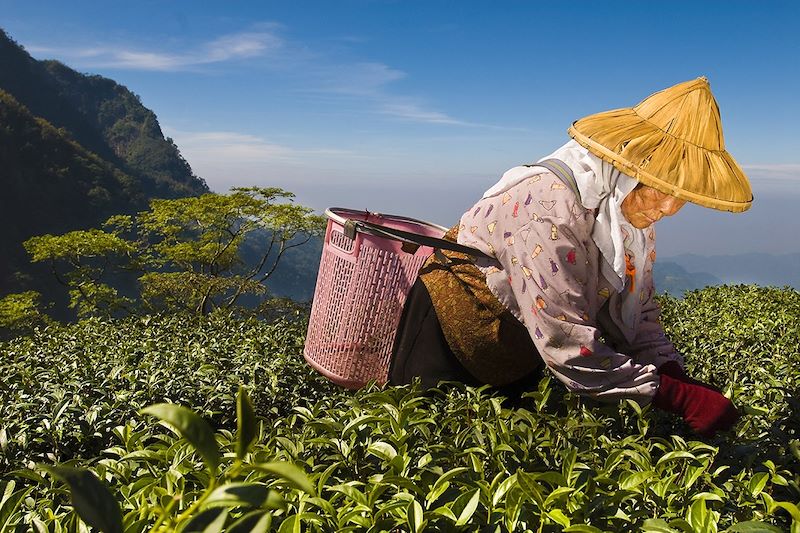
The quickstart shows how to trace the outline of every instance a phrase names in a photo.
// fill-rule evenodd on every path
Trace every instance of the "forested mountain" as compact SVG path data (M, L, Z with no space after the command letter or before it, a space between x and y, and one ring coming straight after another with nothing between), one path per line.
M150 198L172 198L200 194L209 191L204 181L195 176L171 139L164 137L154 113L142 105L138 97L126 88L107 78L79 73L56 61L37 61L0 29L0 215L0 252L3 256L0 266L0 295L32 288L42 289L43 276L35 274L21 243L31 236L97 226L112 214L131 213L145 208Z
M164 137L154 113L143 106L137 95L114 81L100 76L81 74L57 61L36 61L0 29L0 88L11 94L35 116L45 119L57 128L63 128L80 145L140 180L143 192L149 196L165 198L198 194L208 191L206 184L192 173L190 166L182 157L171 139Z

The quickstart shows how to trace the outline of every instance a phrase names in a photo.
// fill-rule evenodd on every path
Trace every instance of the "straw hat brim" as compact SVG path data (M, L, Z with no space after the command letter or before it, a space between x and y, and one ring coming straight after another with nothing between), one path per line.
M623 108L588 116L575 122L568 130L568 134L593 154L610 163L620 171L666 194L706 207L729 212L743 212L751 207L753 198L749 180L731 155L726 150L710 150L687 142L671 135L637 114L633 108Z

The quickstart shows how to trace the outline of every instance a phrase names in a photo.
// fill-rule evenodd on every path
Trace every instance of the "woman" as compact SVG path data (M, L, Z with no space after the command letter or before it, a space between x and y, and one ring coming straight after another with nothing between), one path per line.
M447 379L514 389L530 381L544 363L572 391L610 402L625 397L681 415L692 429L705 436L730 427L740 416L732 403L715 388L685 376L682 359L659 325L652 271L655 254L655 221L678 212L687 201L711 208L740 213L750 207L753 195L746 176L724 147L718 108L704 77L655 93L636 106L592 115L575 122L567 131L573 139L539 163L512 168L467 212L445 238L476 248L491 257L478 259L454 252L437 252L427 262L409 296L396 340L390 382L400 384L419 376L427 387Z

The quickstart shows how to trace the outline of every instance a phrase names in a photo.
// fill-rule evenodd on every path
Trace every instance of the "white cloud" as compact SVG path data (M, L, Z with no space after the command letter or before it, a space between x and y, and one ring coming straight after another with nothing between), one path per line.
M225 161L237 160L248 162L264 162L297 157L297 150L290 147L272 143L258 136L229 132L183 132L164 128L178 145L186 158L190 161L197 159L205 160L210 159Z
M265 31L259 32L245 32L221 37L205 45L205 62L211 62L224 61L236 58L243 58L259 56L282 48L283 40L273 33Z
M382 92L388 84L406 77L406 73L378 62L360 62L351 64L321 65L308 69L307 72L318 78L318 90L353 96L376 96Z
M507 129L490 125L471 123L457 119L424 103L421 99L395 93L390 89L393 83L408 77L408 73L377 61L344 62L331 60L329 52L314 49L304 44L284 39L279 34L283 29L279 24L261 23L247 30L222 36L190 47L175 46L171 49L145 49L141 47L108 44L78 47L27 46L28 50L39 56L45 55L58 58L82 68L108 68L153 71L189 71L204 66L245 59L262 58L262 65L273 68L273 76L284 76L295 81L301 92L337 99L350 99L369 112L406 121L431 124L457 126L475 126L494 129Z
M399 100L395 101L390 100L383 103L379 108L382 113L411 121L438 124L463 125L471 125L465 122L457 120L444 113L425 109L417 104L411 102Z
M71 48L58 48L38 46L30 46L26 49L35 54L56 54L64 60L74 62L82 67L95 68L111 68L160 71L174 71L187 70L198 66L261 56L278 51L283 45L282 39L271 30L265 29L256 31L247 31L223 36L190 49L172 52L160 51L149 51L111 45L99 47Z
M784 179L797 180L800 185L800 164L791 163L787 164L750 164L742 165L743 170L747 173L758 175L766 178L779 179Z
M226 131L182 131L164 127L165 134L172 138L197 175L203 177L214 191L223 191L233 186L250 185L256 183L274 183L291 189L297 181L305 179L313 182L317 177L318 169L339 165L346 166L357 160L365 159L370 157L348 150L330 147L301 148L273 142L259 136Z
M466 126L477 125L456 119L443 112L428 108L423 104L409 97L391 93L388 86L393 82L406 78L407 73L378 62L362 62L360 63L319 66L304 69L317 80L310 92L318 92L370 101L375 111L381 114L413 122Z

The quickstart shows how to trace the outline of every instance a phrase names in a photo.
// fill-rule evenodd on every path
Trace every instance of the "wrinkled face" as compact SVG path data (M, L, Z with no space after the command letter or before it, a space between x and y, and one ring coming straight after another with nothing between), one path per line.
M621 209L624 216L635 228L642 229L647 227L664 217L674 215L682 208L686 201L661 192L641 183L622 201Z

